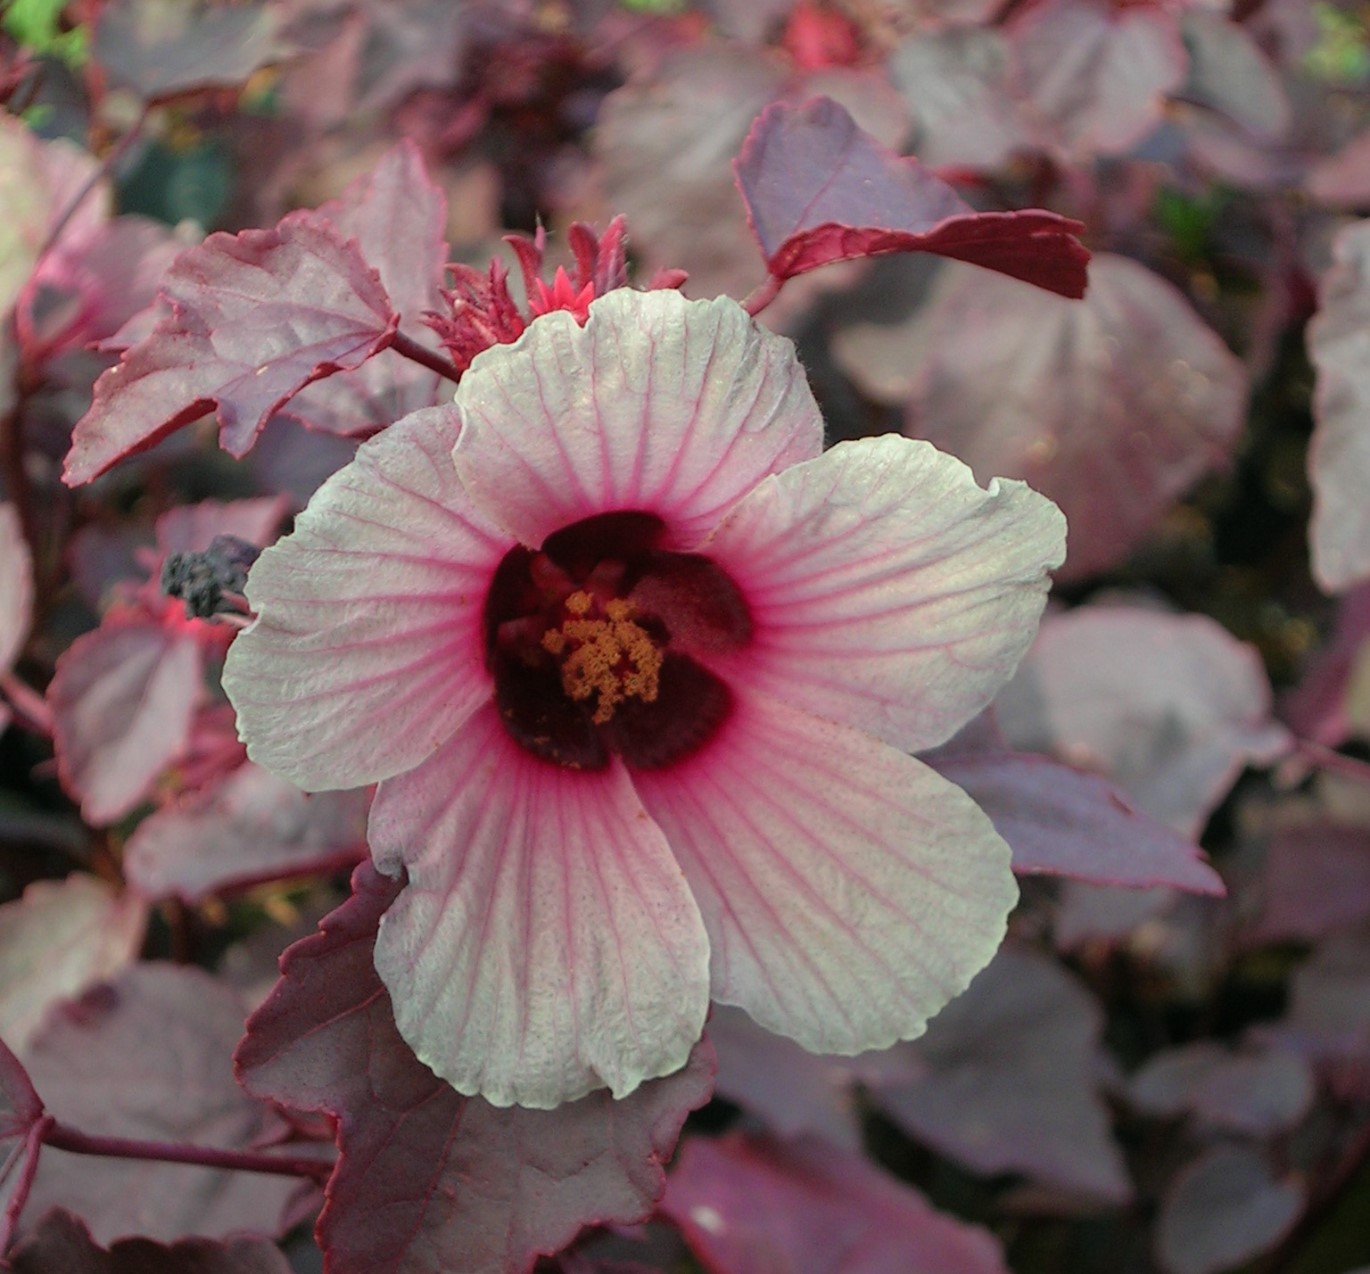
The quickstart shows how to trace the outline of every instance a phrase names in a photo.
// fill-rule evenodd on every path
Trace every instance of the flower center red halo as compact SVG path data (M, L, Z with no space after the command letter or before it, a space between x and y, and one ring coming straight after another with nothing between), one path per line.
M666 524L654 514L629 509L589 517L554 532L538 550L519 545L506 552L492 579L483 611L486 663L494 679L496 703L506 730L522 747L543 759L571 769L603 769L617 753L631 769L661 769L693 755L716 735L732 711L733 695L726 682L707 665L709 656L743 648L753 639L752 615L741 590L728 574L708 556L662 549Z

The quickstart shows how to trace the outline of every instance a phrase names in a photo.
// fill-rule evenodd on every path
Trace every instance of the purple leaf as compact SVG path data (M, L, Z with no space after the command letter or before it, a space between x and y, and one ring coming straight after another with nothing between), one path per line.
M848 1057L812 1054L788 1038L764 1030L742 1010L718 1004L711 1015L707 1032L719 1058L715 1092L763 1120L770 1130L787 1137L810 1134L852 1150L860 1150L862 1137L856 1085L888 1085L915 1079L921 1068L904 1050L894 1049Z
M1156 1228L1156 1252L1165 1274L1212 1274L1242 1264L1274 1246L1287 1233L1304 1210L1304 1190L1295 1173L1276 1179L1264 1154L1251 1146L1235 1144L1211 1146L1175 1177L1163 1198Z
M1313 405L1315 428L1307 459L1315 498L1310 531L1313 572L1319 584L1329 592L1338 592L1370 576L1370 503L1363 497L1370 480L1370 430L1365 427L1370 400L1370 222L1359 221L1342 229L1333 242L1333 264L1321 282L1320 310L1307 329L1308 348L1317 373Z
M1270 687L1257 653L1204 616L1171 614L1137 605L1098 605L1048 617L1020 670L994 703L995 718L1007 739L1018 749L1053 753L1065 763L1096 771L1116 781L1147 814L1193 837L1248 763L1270 763L1289 747L1288 733L1270 718Z
M30 1072L51 1113L67 1125L91 1135L182 1142L229 1149L247 1150L283 1133L284 1124L235 1085L229 1059L242 1027L244 1007L234 992L198 969L144 963L49 1016L26 1053ZM143 1160L105 1158L48 1150L43 1155L30 1204L35 1210L58 1203L78 1213L102 1243L131 1233L169 1241L191 1233L218 1238L242 1230L279 1234L286 1205L301 1183L288 1177Z
M280 12L263 4L224 5L174 0L110 0L101 8L95 28L91 51L102 72L113 82L153 101L200 88L241 86L257 69L284 56L288 50L279 38Z
M680 1227L691 1249L707 1269L732 1274L764 1274L792 1270L820 1274L1008 1274L999 1242L987 1231L936 1211L918 1192L881 1172L863 1157L814 1139L785 1142L734 1133L715 1140L693 1139L686 1144L672 1172L662 1212Z
M735 164L738 186L747 205L749 220L771 275L782 280L829 263L894 252L922 251L964 260L1075 298L1084 296L1088 253L1075 236L1082 224L1045 210L977 213L946 184L908 157L903 159L860 130L845 109L831 99L817 98L798 108L781 103L770 106L755 123Z
M916 34L899 45L891 57L890 71L914 115L915 135L910 150L925 164L936 167L951 166L992 169L1004 163L1014 151L1028 147L1031 137L1020 118L1011 91L1009 50L1003 32L995 27L955 27Z
M1272 831L1262 882L1264 905L1251 937L1255 941L1315 940L1370 917L1370 828L1335 824L1329 821L1293 822L1286 820Z
M1098 1094L1096 1075L1102 1015L1093 997L1055 962L1027 950L1005 945L992 963L931 1023L924 1037L906 1046L926 1069L916 1083L879 1089L874 1096L883 1110L912 1136L982 1173L1016 1172L1103 1200L1125 1201L1132 1191L1119 1151L1110 1134L1108 1114Z
M0 1034L11 1047L22 1051L48 1010L57 1003L75 997L97 983L114 977L136 959L146 929L147 905L130 893L119 894L112 886L92 876L76 873L61 881L39 881L28 886L21 899L0 906Z
M702 1043L683 1072L646 1084L620 1103L603 1091L548 1111L494 1107L478 1098L464 1098L417 1061L394 1027L390 1001L372 965L376 926L401 885L376 873L368 862L353 875L354 896L321 923L321 931L286 952L278 987L251 1019L237 1055L238 1072L249 1091L301 1111L327 1111L338 1119L339 1162L329 1185L317 1234L329 1260L353 1274L443 1274L450 1270L529 1271L538 1255L559 1250L586 1224L640 1220L664 1189L663 1159L671 1152L686 1113L706 1100L712 1085L712 1051Z
M43 1105L21 1063L4 1043L0 1040L0 1201L3 1205L3 1213L0 1217L0 1266L7 1251L19 1216L26 1204L36 1160L41 1148Z
M1202 851L1189 840L1139 811L1108 781L1039 756L1010 753L972 753L928 758L937 770L968 793L985 810L1012 850L1014 870L1020 874L1044 873L1100 883L1142 887L1163 884L1200 893L1220 895L1225 892L1221 878L1208 866Z
M310 797L288 782L246 762L220 783L153 813L138 826L126 846L124 865L129 884L150 899L175 895L191 904L216 891L299 874L332 871L351 867L366 854L365 827L369 800L367 791L324 792Z
M446 197L429 177L417 147L410 141L386 151L373 171L351 184L341 197L320 207L317 215L326 219L343 237L355 239L365 260L376 269L405 333L434 351L441 347L435 332L421 320L425 312L441 309L448 249L444 236L447 219ZM354 370L344 371L308 386L290 401L288 413L315 428L341 434L375 431L415 410L438 403L444 382L437 373L385 349Z
M1185 77L1187 58L1175 14L1160 7L1133 5L1116 7L1111 0L1044 0L1024 9L1008 27L1019 93L1042 132L1044 140L1077 159L1125 151L1143 138L1160 120L1165 95L1178 88Z
M33 587L31 558L17 511L13 505L0 502L0 676L11 670L27 638L32 619Z
M80 802L85 819L98 827L118 820L145 799L152 781L187 748L194 712L202 694L202 655L194 636L164 628L156 622L137 620L105 624L75 640L59 659L47 696L53 715L55 749L62 781Z
M291 1266L273 1242L262 1238L241 1238L225 1240L188 1239L168 1246L145 1238L126 1238L103 1250L78 1218L58 1207L46 1215L29 1238L12 1254L12 1274L290 1274Z
M1289 129L1292 113L1278 72L1246 27L1217 12L1192 8L1181 13L1181 31L1189 59L1188 80L1184 87L1184 96L1223 113L1254 136L1275 140Z
M1203 1040L1154 1055L1129 1081L1126 1093L1134 1106L1149 1114L1171 1118L1189 1112L1211 1128L1265 1138L1292 1129L1308 1112L1316 1091L1309 1063L1294 1054L1274 1049L1236 1053L1213 1041Z
M162 558L178 553L201 552L206 551L217 536L229 535L263 548L273 542L288 507L284 496L275 496L227 502L208 500L192 505L178 505L157 518L155 529L157 549Z
M1243 366L1172 285L1130 259L1102 252L1091 261L1089 292L1081 302L1062 301L1018 282L949 264L941 269L926 302L901 323L856 322L835 345L839 361L878 399L908 402L905 432L930 441L969 463L982 483L994 476L1021 478L1059 504L1071 528L1065 575L1074 578L1116 565L1154 527L1174 501L1207 472L1226 463L1245 422L1247 379Z
M89 482L124 456L142 450L209 411L217 410L221 445L237 457L246 453L272 413L305 386L338 370L356 367L391 342L398 322L376 271L366 263L359 249L313 213L295 213L273 229L214 235L181 255L168 272L160 292L164 310L150 334L126 352L118 365L99 376L91 409L77 424L63 478L71 486Z

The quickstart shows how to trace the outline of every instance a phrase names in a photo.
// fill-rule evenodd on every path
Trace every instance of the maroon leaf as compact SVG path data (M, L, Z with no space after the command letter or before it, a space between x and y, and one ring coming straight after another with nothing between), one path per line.
M982 1173L1016 1171L1067 1189L1114 1201L1127 1200L1132 1190L1118 1149L1110 1135L1108 1114L1097 1092L1097 1062L1103 1015L1090 992L1052 960L1010 945L930 1025L924 1037L903 1047L923 1063L925 1073L914 1083L879 1089L875 1097L882 1108L910 1134Z
M1169 1274L1212 1274L1241 1265L1277 1244L1303 1212L1306 1194L1296 1172L1277 1180L1265 1155L1256 1148L1239 1144L1211 1146L1175 1177L1163 1198L1156 1227L1156 1250L1162 1269Z
M103 1250L78 1218L58 1207L45 1216L33 1234L17 1248L12 1257L12 1274L290 1274L291 1266L275 1244L263 1238L240 1238L221 1241L191 1238L168 1246L145 1238L124 1239Z
M229 1058L244 1018L244 1005L230 988L198 969L144 963L49 1015L25 1054L29 1071L50 1112L66 1126L92 1136L175 1142L245 1151L284 1134L284 1123L235 1085ZM302 1187L291 1177L136 1159L116 1159L47 1149L42 1157L30 1205L37 1215L45 1206L62 1205L78 1213L101 1242L135 1234L168 1241L192 1234L219 1237L244 1230L280 1234L288 1201Z
M708 1269L733 1274L767 1274L785 1269L823 1274L1007 1274L1000 1243L987 1231L936 1211L916 1190L885 1175L865 1158L814 1139L785 1142L735 1133L716 1140L691 1139L673 1169L662 1211L680 1227L692 1250Z
M1015 749L1055 753L1063 761L1100 772L1117 782L1145 813L1190 836L1197 836L1207 817L1248 763L1269 763L1289 748L1288 733L1271 719L1270 686L1258 654L1205 616L1171 614L1144 606L1116 604L1085 607L1046 618L1032 650L995 703L996 720Z
M32 567L29 551L16 509L10 504L0 503L0 676L8 672L22 649L31 623L33 598Z
M1160 121L1165 95L1181 85L1188 61L1175 14L1158 5L1115 5L1112 0L1041 0L1025 8L1007 28L1021 92L1045 140L1077 159L1124 151L1140 140Z
M735 164L738 186L748 207L749 220L772 276L783 280L825 264L893 252L923 251L964 260L1074 298L1084 296L1088 252L1075 236L1083 224L1048 211L976 212L947 185L912 159L900 157L860 130L845 109L829 98L816 98L798 109L779 102L766 109L754 125Z
M144 799L153 780L187 747L195 708L202 692L202 656L195 638L147 620L108 623L76 640L59 659L47 696L53 715L55 749L62 781L80 802L86 820L98 826L117 821Z
M27 1201L44 1129L40 1123L44 1115L43 1105L22 1065L6 1045L0 1040L0 1201L4 1208L0 1221L0 1265L7 1250L19 1216Z
M163 280L161 297L165 310L149 335L126 352L118 365L100 375L90 411L77 423L63 478L71 486L88 482L124 456L142 450L209 411L217 410L221 444L234 455L245 455L273 412L305 386L338 370L356 367L392 341L398 321L375 269L366 264L359 249L314 213L295 213L273 229L214 235L181 255Z
M95 27L92 52L102 72L114 83L133 90L146 100L156 100L194 89L242 85L257 69L282 57L287 50L277 35L282 21L279 11L264 4L225 5L173 0L111 0L101 8Z
M418 149L409 141L387 151L373 171L352 184L341 197L320 207L318 215L327 219L345 238L355 238L366 262L375 267L406 334L434 351L440 347L434 331L422 322L423 313L441 308L448 249L444 236L448 207L443 193L429 177ZM342 434L376 431L412 411L438 403L444 382L438 374L388 349L355 368L307 386L289 404L289 414L319 429Z
M1168 1118L1190 1112L1210 1127L1253 1136L1270 1136L1293 1128L1309 1110L1316 1090L1309 1062L1293 1053L1272 1049L1235 1052L1209 1039L1157 1053L1130 1079L1126 1093L1133 1105L1147 1113Z
M184 798L181 802L153 813L139 825L126 846L124 868L130 884L150 899L174 895L192 903L217 890L305 873L350 867L366 854L365 830L368 795L365 791L325 792L309 797L290 783L246 762L219 784Z
M1065 572L1073 578L1112 566L1135 547L1182 494L1207 472L1226 463L1246 421L1247 376L1241 363L1174 286L1130 259L1103 252L1091 261L1089 293L1080 303L1062 300L1009 279L941 262L927 301L903 321L879 322L868 313L847 329L835 348L841 362L876 398L908 403L905 430L966 460L982 483L995 476L1021 478L1059 504L1071 528Z
M228 502L206 500L194 505L179 505L158 517L155 526L157 548L162 559L174 553L205 552L218 535L234 536L260 548L271 544L287 509L287 499L280 495Z
M1014 870L1021 874L1045 873L1100 883L1133 886L1169 885L1199 893L1220 895L1225 892L1221 878L1207 865L1202 851L1188 839L1140 811L1110 783L1100 777L1033 755L1010 753L973 753L929 758L938 771L969 793L987 814L1012 850Z
M282 979L251 1020L236 1057L241 1079L250 1092L302 1111L327 1111L337 1118L340 1155L318 1226L318 1239L332 1262L354 1274L446 1274L450 1271L527 1272L539 1255L559 1250L586 1224L640 1220L665 1188L662 1161L671 1151L686 1113L706 1100L712 1086L712 1051L701 1043L683 1072L646 1084L620 1103L601 1092L549 1111L494 1107L478 1098L464 1098L417 1061L394 1027L390 1001L371 963L377 924L401 885L380 875L367 862L353 875L354 896L321 923L321 932L291 947L282 960Z
M1370 917L1370 827L1337 824L1323 818L1310 821L1284 820L1272 831L1263 878L1264 905L1252 936L1257 941L1315 940Z
M21 898L0 906L0 1034L11 1047L22 1050L51 1007L117 975L135 960L145 934L147 915L146 903L129 893L120 894L108 883L78 872L61 881L38 881L28 886Z
M1314 575L1322 588L1336 593L1370 576L1370 505L1363 497L1370 474L1370 431L1365 428L1370 382L1366 359L1367 325L1370 320L1370 222L1360 220L1342 229L1333 241L1333 263L1321 282L1320 310L1307 330L1309 353L1318 374L1313 403L1316 426L1307 458L1315 500L1310 535Z

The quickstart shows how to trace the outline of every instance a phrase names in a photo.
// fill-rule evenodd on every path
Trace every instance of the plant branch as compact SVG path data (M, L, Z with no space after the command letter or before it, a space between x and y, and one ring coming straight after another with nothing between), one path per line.
M451 362L421 344L401 331L396 330L390 347L403 356L433 371L454 383L460 381L460 373Z
M313 1179L322 1185L334 1169L332 1162L252 1151L241 1151L174 1143L144 1141L87 1134L55 1121L44 1137L45 1145L73 1153L110 1157L167 1162Z
M0 673L0 696L6 698L30 728L48 738L52 738L54 729L51 711L45 698L11 673Z
M1370 783L1370 763L1344 754L1317 742L1306 739L1297 739L1295 753L1315 768L1355 781Z

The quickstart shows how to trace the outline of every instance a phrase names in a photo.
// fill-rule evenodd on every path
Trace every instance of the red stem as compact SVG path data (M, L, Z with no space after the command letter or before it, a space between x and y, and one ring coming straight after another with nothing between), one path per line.
M748 314L754 317L770 304L777 296L785 280L769 273L767 277L741 304Z
M1359 782L1370 783L1370 763L1344 754L1311 740L1299 739L1296 744L1296 753L1316 768Z
M46 1145L74 1153L111 1157L179 1163L313 1179L321 1184L326 1181L333 1169L332 1162L306 1158L294 1158L262 1152L231 1150L182 1144L144 1141L87 1134L54 1121L44 1138Z
M454 365L436 353L397 329L390 347L403 356L437 373L446 379L457 383L460 379L460 374Z
M11 673L0 673L0 694L7 698L29 727L48 738L52 738L54 729L51 711L43 697Z
M30 1192L38 1167L41 1146L55 1121L50 1115L41 1115L28 1130L24 1140L22 1165L19 1177L15 1181L0 1224L0 1253L7 1251L19 1218Z

